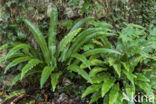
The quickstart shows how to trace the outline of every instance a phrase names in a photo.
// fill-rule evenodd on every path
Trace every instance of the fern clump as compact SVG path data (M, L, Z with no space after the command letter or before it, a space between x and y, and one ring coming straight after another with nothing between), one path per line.
M92 40L88 43L88 50L87 51L82 53L86 58L87 56L88 62L86 63L90 63L91 69L89 69L89 74L88 78L91 78L92 84L83 92L82 97L83 98L91 94L92 94L91 98L90 103L91 104L95 102L99 99L103 98L103 103L106 104L135 104L135 102L133 98L136 96L137 92L140 92L145 95L149 97L154 97L154 91L156 88L156 84L153 83L156 79L151 77L156 75L155 70L155 56L154 56L156 49L155 47L146 47L150 44L152 45L156 43L152 39L153 35L152 34L156 34L154 29L151 30L149 35L146 33L144 28L138 25L130 24L126 26L128 27L123 28L121 32L119 32L118 39L118 41L114 43L116 45L112 45L113 42L109 42L108 38L104 36L101 36L97 39ZM75 62L78 65L80 65L80 68L84 70L88 70L87 65L83 63ZM105 23L94 22L95 25L99 27L104 27ZM93 49L90 49L89 48L90 44L94 45L93 46ZM74 69L73 66L69 66L68 68L72 70ZM148 50L153 50L151 51L146 51ZM86 46L84 47L87 47L87 43ZM80 74L82 73L77 72Z
M36 73L41 73L40 86L40 88L43 88L44 84L46 83L48 79L51 79L52 89L54 92L56 87L59 77L63 74L64 70L69 69L77 73L78 73L90 83L92 83L88 73L84 70L77 66L75 62L73 63L74 60L81 61L79 62L86 64L89 69L91 68L86 56L96 53L103 52L105 53L110 52L116 54L120 54L119 52L112 49L108 49L102 48L94 50L90 50L87 52L83 54L80 53L81 48L88 42L93 39L102 36L113 36L108 33L109 29L106 29L109 27L97 27L93 26L93 27L87 29L83 29L81 28L86 22L91 21L94 19L91 17L86 18L81 20L77 22L65 37L60 41L58 45L56 45L57 26L58 18L58 12L56 7L54 6L51 13L49 30L47 35L48 39L45 38L43 34L37 26L36 26L27 19L23 18L22 20L32 33L38 44L41 50L42 51L39 51L34 48L29 44L23 43L18 43L11 46L9 51L7 55L4 57L0 59L1 62L8 60L11 61L5 69L4 73L7 73L11 68L12 67L20 64L24 64L23 68L19 71L22 72L14 78L12 82L13 82L12 85L16 84L17 81L21 80L25 77L27 77ZM8 45L3 45L0 49L7 48ZM70 64L70 68L68 67ZM15 55L18 54L20 55Z

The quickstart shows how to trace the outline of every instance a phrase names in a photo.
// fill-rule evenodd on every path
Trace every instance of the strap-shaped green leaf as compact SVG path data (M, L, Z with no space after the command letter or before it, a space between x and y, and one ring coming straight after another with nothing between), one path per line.
M58 80L62 73L60 72L56 73L52 73L51 75L51 78L52 90L55 91L56 86L58 82Z
M17 75L13 78L11 86L14 86L21 78L21 73Z
M109 104L116 104L116 102L118 98L119 94L119 89L120 91L119 87L119 83L115 85L114 85L109 94Z
M7 60L9 60L13 58L24 56L24 54L22 53L16 53L10 56L11 57L4 56L5 57L0 57L0 63L6 61L6 57L7 57Z
M114 85L115 79L114 79L107 75L104 79L104 83L102 84L101 95L103 98L105 95L112 87Z
M83 98L92 93L99 91L100 87L101 89L101 84L96 84L98 85L92 85L90 86L83 92L82 97Z
M80 47L77 47L79 43L83 40L84 41L86 36L87 37L88 35L93 34L93 33L100 32L100 31L104 31L104 29L103 28L89 28L89 29L85 30L79 34L74 40L70 49L68 50L68 58L73 53L76 51L73 52L73 50L79 50ZM81 45L83 44L81 43ZM76 47L77 47L77 48ZM76 48L76 49L75 49Z
M123 71L127 78L132 84L133 86L134 84L134 78L136 78L136 77L133 73L125 71L124 69Z
M10 57L16 53L18 52L16 51L19 51L21 49L30 49L31 47L29 45L22 43L21 44L15 45L8 53L6 57L6 60L9 56Z
M5 44L1 46L0 45L0 50L5 49L9 47L9 44Z
M101 96L100 92L95 92L91 97L91 99L89 103L90 104L94 103L95 102L99 99L101 98Z
M130 68L130 66L128 62L122 62L122 64L127 71L129 72Z
M107 69L108 68L99 67L95 67L92 69L91 70L89 73L90 78L91 77L96 76L96 74L102 71L106 71Z
M93 20L93 17L88 17L86 18L85 18L77 22L70 31L69 33L74 31L77 30L77 29L82 27L87 21L89 21Z
M121 53L117 51L112 49L102 48L98 48L94 49L87 51L84 53L82 54L87 57L88 56L96 54L108 53L119 54L120 56Z
M102 60L98 59L89 59L90 66L99 66L100 64L100 66L104 64L104 62ZM86 65L82 64L81 63L80 68L83 69L87 68Z
M39 29L38 27L37 27L32 23L28 20L27 19L23 19L24 22L31 31L32 32L34 36L42 51L46 62L49 63L50 62L49 51L46 41L43 35Z
M55 67L47 66L45 67L44 68L41 75L40 84L40 88L43 88L43 86L51 74L53 70L54 72Z
M113 67L117 73L120 78L121 75L121 64L113 64Z
M126 93L127 95L125 96L129 98L126 100L132 101L132 104L136 104L133 102L133 100L135 93L135 86L131 85L133 84L129 85L128 82L125 87Z
M77 29L72 32L71 32L64 37L60 42L58 47L58 51L59 53L65 50L65 48L69 48L67 47L68 45L79 32L80 32L81 28L79 28Z
M113 47L112 44L111 44L106 36L104 36L99 39L101 39L103 43L106 48L112 48Z
M33 68L35 66L40 63L41 63L41 61L37 59L31 59L22 69L21 75L21 79L23 79L23 78L27 72Z
M48 35L48 46L50 53L51 58L53 63L55 63L54 57L55 59L54 55L56 51L56 38L57 30L58 16L58 12L56 7L55 5L52 9L50 20L50 25Z
M84 64L90 69L90 64L86 57L83 55L77 53L75 54L74 54L70 57L73 57L79 60Z
M141 73L135 73L136 77L137 77L136 80L138 80L146 82L150 82L150 80L145 76Z
M10 63L9 62L9 66L8 64L7 67L5 69L4 73L6 73L11 67L15 66L20 63L27 61L31 59L31 57L25 56L26 57L21 57L17 58Z
M68 65L68 70L72 70L72 71L76 72L89 82L92 83L92 81L90 77L87 72L80 68L79 66L75 65L70 65L69 67Z
M93 84L96 84L103 83L104 80L106 80L104 79L108 77L109 73L105 72L102 72L95 75L96 76L91 77Z
M108 34L102 31L97 31L99 32L95 32L91 34L90 33L87 37L87 35L80 41L79 42L75 48L74 48L72 53L75 53L79 51L80 47L86 43L90 40L94 38L94 39L101 36L108 36ZM71 46L71 48L72 48L72 47Z

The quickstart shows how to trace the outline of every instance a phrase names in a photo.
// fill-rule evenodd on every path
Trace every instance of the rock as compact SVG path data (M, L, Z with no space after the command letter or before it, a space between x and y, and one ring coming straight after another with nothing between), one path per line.
M67 86L71 85L71 81L69 80L70 79L64 78L62 84L63 82L63 86Z
M68 96L64 93L62 93L57 100L57 104L58 102L59 104L65 101L66 100L68 100Z
M68 18L70 18L74 17L74 10L73 12L72 8L68 7L65 9L65 14L66 14Z

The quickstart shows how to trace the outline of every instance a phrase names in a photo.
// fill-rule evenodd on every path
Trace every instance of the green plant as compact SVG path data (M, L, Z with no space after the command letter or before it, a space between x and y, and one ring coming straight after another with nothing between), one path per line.
M23 68L21 69L21 73L16 76L13 80L12 85L13 85L19 80L31 75L33 75L36 73L41 73L40 85L41 89L45 83L48 79L49 77L51 78L52 90L54 91L56 87L58 80L60 76L67 68L67 66L72 64L72 60L79 60L90 68L90 66L87 61L87 60L84 56L79 53L81 49L82 46L92 39L101 36L109 36L113 35L106 32L110 30L105 27L95 28L95 27L82 30L80 27L86 23L88 21L93 20L93 18L89 17L81 20L75 24L68 34L60 41L58 45L56 44L57 24L58 19L57 21L58 16L57 9L56 7L53 7L53 10L51 14L50 21L50 25L48 34L48 38L46 40L45 38L39 29L28 20L27 19L23 19L24 22L31 31L37 42L41 50L39 51L38 51L32 47L31 46L30 44L22 43L16 43L11 46L11 48L8 53L5 57L0 58L0 62L7 61L5 60L9 60L11 61L7 66L5 69L4 73L8 73L7 72L10 68L19 64L25 64ZM93 50L89 51L84 55L90 55L99 52L109 52L119 54L117 51L109 49L100 48L100 49ZM92 82L88 75L85 71L81 69L77 70L77 65L76 67L72 69L74 71L78 73L83 77L88 80L88 82L92 83ZM10 45L7 44L3 46L0 49L6 48ZM45 41L47 40L48 42Z
M125 28L123 28L121 32L119 32L118 42L115 41L111 43L109 42L107 37L99 37L99 40L95 39L93 40L84 47L89 47L84 49L84 52L87 48L87 51L81 54L83 55L87 58L89 58L88 61L91 67L89 71L89 76L84 76L90 78L91 78L92 84L83 92L82 97L83 98L90 94L92 94L91 98L90 103L91 104L95 102L100 98L104 98L103 103L104 104L134 104L135 102L133 98L137 93L141 93L142 95L146 95L145 94L149 97L153 96L154 98L154 94L153 92L155 89L156 84L154 82L156 81L155 77L156 73L154 68L155 68L154 64L156 59L155 54L155 49L156 49L154 45L155 43L155 35L156 33L155 28L150 30L150 36L146 33L144 28L138 25L130 24ZM83 64L81 64L76 60L75 65L69 65L68 69L76 71L78 71L78 73L81 73L79 69L83 69L87 70L87 65ZM103 22L94 22L95 27L109 27L111 26ZM107 53L103 53L103 49L105 49L105 48L109 49L118 50L119 54L112 54L111 51L107 51ZM94 45L93 46L92 49L88 49L90 48L90 44ZM101 51L100 47L103 48ZM127 99L123 99L125 98L125 95ZM114 45L111 44L114 43ZM80 65L80 67L77 66Z
M11 98L20 96L25 94L25 90L23 89L15 91L14 91L10 93L8 94L10 95L6 95L2 96L6 99L2 99L4 100L0 103L5 103L6 101L11 99ZM14 103L13 101L12 103Z

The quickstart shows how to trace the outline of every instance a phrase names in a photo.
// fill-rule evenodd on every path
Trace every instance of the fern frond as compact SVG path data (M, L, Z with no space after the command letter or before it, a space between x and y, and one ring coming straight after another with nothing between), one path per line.
M108 70L106 69L108 68L99 67L95 67L92 69L91 70L89 73L90 78L91 77L96 76L96 74L100 72Z
M69 48L67 47L68 45L73 39L80 31L81 29L80 28L76 30L72 32L71 32L64 37L59 44L58 49L58 53L59 53L65 50L65 48Z
M46 66L45 68L44 66L44 68L41 75L40 83L40 87L42 90L43 86L51 74L53 70L54 72L55 67Z
M86 57L83 55L77 54L73 54L71 57L75 58L79 60L90 69L90 64Z
M106 32L105 34L105 29L103 28L90 28L80 33L75 39L71 47L68 51L67 56L69 57L72 53L76 53L84 43L88 41L93 38L95 38L101 36L107 36Z
M37 27L28 20L27 19L23 19L24 22L31 31L32 32L34 36L37 41L37 42L39 45L43 53L44 58L47 63L49 63L50 62L49 51L46 41L43 35L39 29L38 27Z
M86 18L81 20L76 23L70 31L69 33L74 31L78 29L79 28L80 28L87 22L93 20L93 17L88 17Z
M21 79L23 79L23 78L27 72L37 65L38 64L43 62L37 59L31 59L22 69L21 75Z
M32 58L27 56L25 57L21 57L17 58L10 63L9 62L9 66L8 64L4 71L5 75L9 69L14 66L15 66L20 63L27 61L31 59Z
M98 85L92 85L90 86L83 92L82 97L83 98L90 94L95 92L99 90L100 89L102 85L100 84L96 84Z
M69 67L68 65L68 70L74 71L75 72L79 74L80 75L89 82L92 83L92 81L90 77L87 72L82 69L80 69L80 67L76 65L70 65Z
M106 48L112 48L113 47L112 44L111 44L106 36L104 36L99 39L101 39L103 43Z
M51 78L52 90L55 91L56 86L58 82L58 80L62 73L60 72L56 73L52 73L51 75Z
M21 78L21 73L17 75L13 78L12 82L11 87L15 85Z
M54 57L55 59L54 55L56 51L56 40L57 28L58 16L58 12L56 6L52 8L52 10L50 20L50 25L48 35L48 46L50 54L51 60L52 58L52 62L55 63Z
M9 47L9 44L5 44L1 46L0 45L0 50L5 49Z
M121 53L117 51L112 49L100 48L95 48L97 49L93 49L85 52L82 54L87 57L88 56L96 54L107 53L111 53L121 55Z
M90 40L94 38L94 39L101 36L107 36L109 34L102 32L96 32L87 36L82 40L78 43L80 44L76 44L78 45L74 48L72 53L74 53L78 52L78 51L82 45L83 45L89 41Z
M6 57L6 61L8 58L9 57L10 57L16 53L21 49L28 49L26 48L30 49L31 47L29 45L22 43L21 44L15 45L8 53Z

